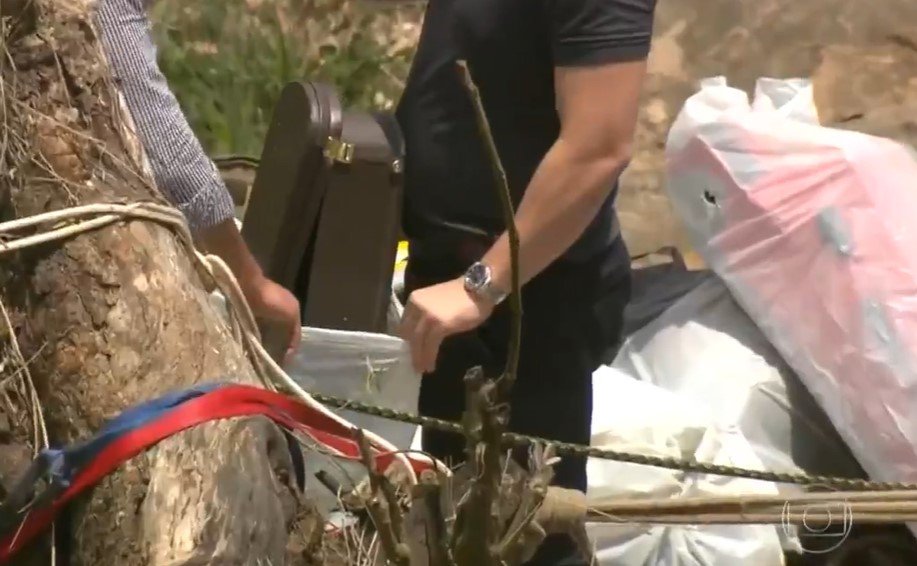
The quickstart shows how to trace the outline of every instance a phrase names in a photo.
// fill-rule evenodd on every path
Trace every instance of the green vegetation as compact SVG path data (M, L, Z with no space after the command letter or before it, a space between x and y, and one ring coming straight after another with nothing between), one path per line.
M160 64L196 133L211 155L233 153L259 155L274 102L284 84L299 79L319 80L335 84L347 105L368 108L391 108L399 97L417 38L422 11L422 5L373 5L344 0L162 0L153 4L153 19Z

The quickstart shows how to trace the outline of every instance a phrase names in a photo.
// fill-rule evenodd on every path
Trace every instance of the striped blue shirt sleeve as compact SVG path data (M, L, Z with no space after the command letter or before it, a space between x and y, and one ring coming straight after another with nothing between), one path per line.
M146 152L158 187L168 199L185 215L191 228L198 231L234 217L234 203L214 163L206 154L190 126L157 63L157 55L144 0L100 0L97 5L96 20L101 42L117 84L120 88L137 130L138 137Z

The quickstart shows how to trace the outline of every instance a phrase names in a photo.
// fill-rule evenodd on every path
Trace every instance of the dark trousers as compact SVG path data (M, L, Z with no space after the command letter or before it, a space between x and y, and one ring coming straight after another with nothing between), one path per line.
M626 249L613 251L624 258L620 268L607 273L610 258L606 255L587 262L556 262L522 288L523 322L519 369L511 400L510 429L515 432L567 442L589 445L592 410L592 374L610 348L616 348L620 340L623 312L630 295L630 277ZM463 377L469 368L480 365L488 376L496 376L502 371L507 354L510 314L506 302L498 307L491 318L478 330L447 339L440 349L435 372L423 378L419 406L421 414L455 421L460 419L464 406ZM407 292L458 277L474 259L434 254L415 257L413 245L405 282ZM463 460L464 439L457 435L424 428L422 435L423 449L453 466ZM548 537L531 564L545 566L582 564L569 537ZM585 458L564 457L555 467L554 484L585 491L587 484Z

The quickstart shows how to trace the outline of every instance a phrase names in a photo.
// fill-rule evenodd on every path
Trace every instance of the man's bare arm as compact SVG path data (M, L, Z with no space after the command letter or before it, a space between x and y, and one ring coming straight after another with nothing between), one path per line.
M558 109L562 124L559 138L543 159L532 179L515 215L520 241L520 282L525 283L545 268L571 246L591 222L612 189L615 180L627 164L635 125L640 88L646 65L640 60L560 69L556 71ZM399 334L410 342L414 367L417 371L428 372L434 370L440 346L446 337L475 328L489 316L495 305L466 292L461 277L451 281L414 291L408 301ZM493 284L504 291L510 289L510 262L508 240L505 233L482 259L492 270Z
M520 240L520 282L524 284L547 267L574 243L594 219L596 212L609 195L616 179L623 171L630 159L641 88L646 70L645 61L640 60L594 66L558 67L555 73L556 94L561 127L559 138L546 155L533 176L516 212L515 220ZM495 286L505 290L510 289L510 263L508 239L504 233L482 260L491 267Z

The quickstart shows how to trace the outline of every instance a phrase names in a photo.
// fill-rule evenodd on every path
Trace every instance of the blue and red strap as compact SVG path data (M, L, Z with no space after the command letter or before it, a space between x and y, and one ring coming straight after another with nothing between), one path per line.
M75 497L95 485L125 462L164 439L199 424L219 419L247 416L265 416L284 428L305 433L338 453L345 459L359 460L360 450L352 438L353 430L330 416L281 394L246 385L207 385L161 398L129 410L106 425L93 439L62 452L68 459L52 473L63 477L65 488L45 505L28 509L18 527L6 533L0 545L0 563L4 563L51 525L64 506ZM397 454L379 451L375 456L375 464L385 470L392 462ZM429 461L408 457L411 464L417 474L432 466Z

